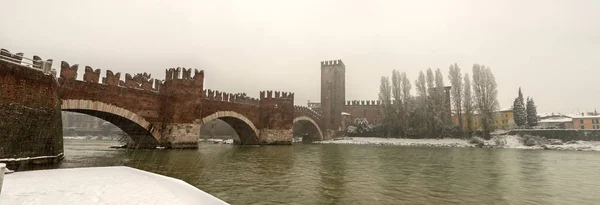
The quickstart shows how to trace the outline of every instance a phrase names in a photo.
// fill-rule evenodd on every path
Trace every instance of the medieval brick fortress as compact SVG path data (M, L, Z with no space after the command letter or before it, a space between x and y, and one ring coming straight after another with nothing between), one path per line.
M321 102L309 102L308 107L322 114L323 120L323 125L324 129L329 130L343 131L345 129L346 123L352 123L357 118L365 118L371 123L377 123L379 112L379 101L373 100L358 100L346 101L345 78L346 68L342 60L334 60L332 61L325 61L321 62Z

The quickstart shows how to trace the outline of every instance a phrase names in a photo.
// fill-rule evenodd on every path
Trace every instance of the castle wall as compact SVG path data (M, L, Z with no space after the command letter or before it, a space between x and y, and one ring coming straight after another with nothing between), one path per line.
M348 113L350 114L349 119L351 125L356 118L366 118L370 124L377 124L379 121L380 109L380 105L375 101L348 101L344 107L344 112Z

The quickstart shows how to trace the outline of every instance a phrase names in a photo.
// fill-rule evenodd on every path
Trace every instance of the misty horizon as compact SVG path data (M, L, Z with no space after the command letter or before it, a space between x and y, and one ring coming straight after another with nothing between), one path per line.
M0 19L0 46L14 53L23 52L27 58L37 54L44 59L54 59L53 69L60 70L60 60L79 65L78 79L82 78L85 66L102 70L101 77L105 76L107 69L115 72L135 74L142 72L151 73L154 79L164 79L165 69L176 67L194 68L205 71L205 88L232 93L246 93L252 97L258 97L261 90L276 90L295 93L295 105L306 105L307 101L320 101L320 61L341 59L346 66L346 100L377 100L380 76L391 76L393 68L406 73L413 84L421 70L440 68L444 74L444 83L449 86L448 67L456 62L463 72L471 73L473 64L482 64L491 68L498 84L500 109L510 108L517 95L518 87L522 87L524 95L534 98L539 112L574 113L593 111L599 98L592 95L600 90L592 84L600 72L595 69L600 63L595 56L600 50L600 25L594 21L599 18L600 3L592 1L567 2L559 1L504 1L482 2L465 0L450 2L425 1L421 2L345 2L325 1L281 2L277 1L233 2L208 2L182 1L175 3L156 1L150 3L120 2L38 1L34 3L13 1L1 3L0 13L7 16Z

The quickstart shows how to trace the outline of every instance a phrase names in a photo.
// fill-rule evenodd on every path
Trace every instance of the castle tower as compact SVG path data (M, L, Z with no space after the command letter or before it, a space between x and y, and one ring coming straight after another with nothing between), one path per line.
M337 131L341 131L342 114L345 101L345 64L340 60L335 60L331 61L321 61L321 107L323 115L323 125L325 130L336 132ZM332 137L330 134L326 134Z

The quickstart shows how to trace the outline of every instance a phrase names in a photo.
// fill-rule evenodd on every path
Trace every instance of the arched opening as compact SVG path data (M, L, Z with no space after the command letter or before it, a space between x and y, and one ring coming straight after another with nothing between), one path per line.
M315 121L308 117L298 117L294 119L293 124L293 133L295 140L293 141L300 141L295 139L301 139L301 141L307 143L305 142L319 141L323 140L323 138L322 133L319 127L316 123Z
M127 144L127 148L142 149L154 149L158 144L157 135L158 136L158 130L154 129L151 123L132 112L112 105L94 101L84 100L63 100L61 107L62 111L72 112L85 114L102 119L114 125L126 133L130 140Z
M219 119L215 119L210 121L203 124L200 129L200 136L201 142L230 144L235 141L239 141L239 137L234 129L227 123Z
M221 111L213 114L202 119L203 126L201 127L201 131L200 135L201 139L206 139L210 136L217 137L222 139L227 138L233 139L234 144L248 145L259 144L258 135L258 131L254 125L249 119L244 116L234 112L230 111Z
M129 119L110 113L92 110L70 109L63 109L63 111L81 113L96 117L103 120L108 122L117 127L125 133L126 133L130 140L127 144L127 148L140 149L151 149L155 148L158 144L157 140L153 137L151 133L143 127ZM110 130L107 132L111 132Z
M119 139L123 132L121 129L109 122L99 118L86 114L75 112L65 111L61 111L62 119L62 124L63 136L67 138L102 139L113 140Z

